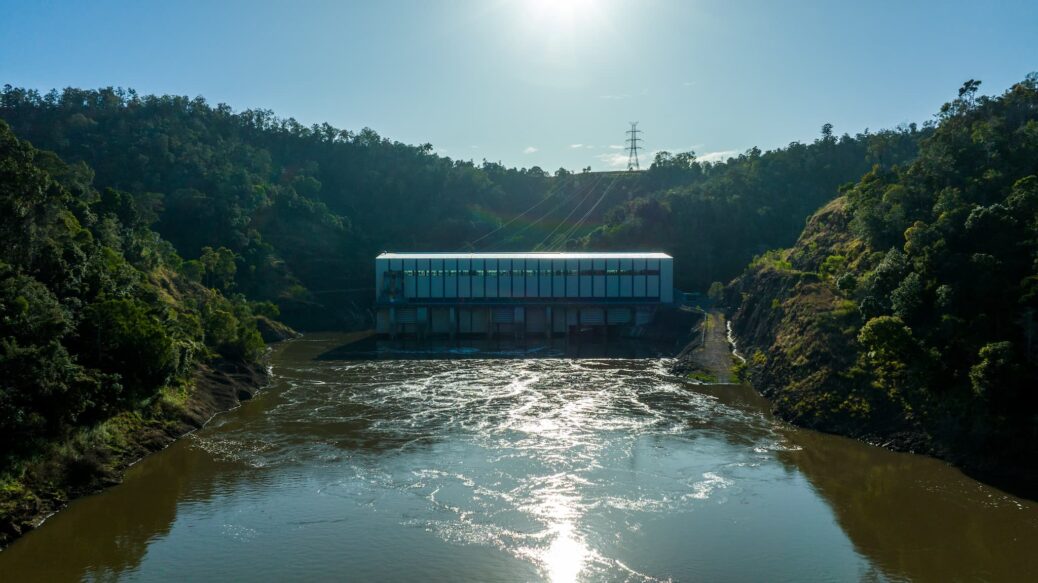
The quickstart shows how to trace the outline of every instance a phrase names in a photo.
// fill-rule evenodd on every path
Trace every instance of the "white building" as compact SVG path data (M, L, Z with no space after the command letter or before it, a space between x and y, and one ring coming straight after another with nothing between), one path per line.
M392 335L402 332L445 334L462 334L503 332L524 333L567 333L572 327L644 325L649 322L658 305L673 303L673 258L663 253L383 253L376 258L376 275L377 332Z

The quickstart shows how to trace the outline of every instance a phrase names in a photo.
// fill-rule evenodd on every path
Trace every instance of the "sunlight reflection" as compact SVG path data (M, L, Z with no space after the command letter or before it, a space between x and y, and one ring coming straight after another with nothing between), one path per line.
M575 535L572 523L564 522L553 526L554 533L552 542L542 557L550 581L554 583L575 582L583 569L589 553L589 549L583 541Z

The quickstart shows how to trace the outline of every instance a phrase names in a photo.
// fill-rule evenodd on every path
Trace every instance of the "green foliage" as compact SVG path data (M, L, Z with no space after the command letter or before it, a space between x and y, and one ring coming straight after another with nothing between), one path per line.
M764 268L787 272L792 271L793 267L787 256L785 251L780 249L775 249L766 252L753 258L750 264L750 268L757 269Z
M739 383L747 383L749 380L749 371L750 373L749 365L746 361L735 359L733 357L733 363L731 369L734 379Z
M696 371L688 375L688 378L697 382L705 384L714 384L718 382L717 377L710 373L702 371Z
M712 301L717 302L721 301L723 299L725 287L721 282L716 281L710 284L707 294L708 298Z
M836 283L837 289L843 292L853 292L857 286L857 277L852 273L844 273L837 278Z
M235 255L225 248L205 250L201 260L186 263L148 226L157 216L148 196L137 197L115 189L93 190L87 168L67 166L54 156L17 139L6 124L0 120L0 478L26 460L81 429L142 407L170 384L183 384L210 349L228 358L254 360L264 349L248 303L241 296L231 299L191 281L210 280L215 286L229 287L235 272ZM186 275L181 281L171 275L177 267ZM213 311L228 314L214 325ZM276 314L276 308L261 303L267 314Z
M119 89L82 90L73 88L47 94L6 86L0 94L0 115L22 137L75 163L84 162L95 172L91 182L103 190L95 212L130 230L151 225L186 260L180 268L187 278L217 289L242 293L252 300L274 302L285 318L299 326L325 327L347 319L372 297L371 257L385 249L441 250L458 248L488 233L558 190L556 199L539 207L549 215L520 234L515 228L480 243L500 249L529 249L548 235L592 187L596 200L606 187L596 177L560 171L553 177L540 169L509 169L491 162L456 161L433 154L431 145L411 146L387 140L371 130L346 131L325 124L306 126L264 110L231 111L230 107L178 96L142 96ZM589 220L594 221L611 205L646 187L619 185ZM591 228L573 233L575 239Z
M659 153L649 171L609 177L559 170L552 176L539 168L511 169L485 160L480 164L436 156L429 145L411 146L386 140L370 129L346 131L323 124L308 127L264 110L233 111L227 106L179 96L142 96L119 89L72 89L46 94L7 86L0 95L0 114L21 136L74 162L85 162L97 173L92 182L106 190L105 211L129 226L152 225L186 260L184 274L223 290L234 290L256 300L276 302L285 318L296 325L324 326L347 317L342 308L371 300L370 258L384 249L441 250L463 248L543 201L535 213L477 244L481 248L528 250L539 244L603 249L665 249L680 257L685 267L676 273L676 284L689 289L706 289L712 281L727 281L761 250L792 244L810 212L874 165L886 168L909 159L927 131L910 126L887 132L837 136L829 125L817 141L764 152L756 148L717 164L698 160L693 152ZM190 262L204 257L206 248L233 252L236 269L213 273L211 261L202 260L205 270ZM552 233L577 211L588 214L584 226L554 239Z
M184 371L181 354L177 351L171 331L151 310L147 304L135 299L101 300L85 308L79 331L80 342L82 349L80 353L83 364L119 378L124 388L123 398L138 399L152 395L158 388L166 384L175 372Z
M835 254L827 257L823 262L819 270L820 275L827 278L831 278L843 273L847 264L847 257L843 255Z
M223 290L227 290L233 285L236 268L234 252L224 247L215 250L207 246L202 248L202 254L199 261L202 268L201 277L204 281L206 286Z
M892 293L891 298L891 309L894 314L904 320L910 320L912 317L923 304L923 288L920 276L915 271L907 275Z
M255 325L253 312L247 303L240 297L235 303L218 296L202 304L202 323L206 344L212 347L221 355L227 358L239 360L256 360L266 347Z
M919 142L932 131L911 126L873 134L835 136L827 123L820 138L809 144L795 142L784 148L762 153L757 147L719 163L700 162L692 152L682 154L658 153L650 170L641 174L641 185L633 199L607 211L604 224L586 239L585 247L615 249L649 247L666 249L681 260L683 267L675 275L677 285L690 289L705 289L715 280L727 281L737 275L748 261L763 250L791 245L803 228L805 219L823 204L837 196L839 186L859 178L871 168L887 169L910 160L916 153ZM765 254L769 267L787 270L791 267L777 257Z
M976 363L970 368L969 376L973 392L980 397L991 397L1012 387L1019 373L1019 366L1014 348L1011 342L1003 341L986 344L979 350Z
M822 282L797 288L785 302L790 307L778 333L784 343L807 336L798 346L814 347L786 355L792 365L813 364L792 370L779 361L772 370L788 371L788 377L763 381L796 389L799 403L789 409L824 426L841 414L830 402L855 403L865 433L910 429L942 441L945 447L1032 468L1038 465L1038 390L1038 325L1035 315L1038 304L1038 76L1033 74L998 97L977 96L978 81L966 82L957 99L942 108L937 125L919 141L918 157L908 163L876 166L843 191L844 197L824 219L814 218L794 250L767 254L752 263L747 278L784 257L817 257ZM834 362L843 362L838 385L817 369ZM841 306L856 302L858 314ZM844 316L838 323L829 317L838 312Z
M861 329L858 335L858 340L866 354L871 360L881 363L901 362L909 355L913 353L916 347L911 331L900 318L893 316L881 316L869 320Z

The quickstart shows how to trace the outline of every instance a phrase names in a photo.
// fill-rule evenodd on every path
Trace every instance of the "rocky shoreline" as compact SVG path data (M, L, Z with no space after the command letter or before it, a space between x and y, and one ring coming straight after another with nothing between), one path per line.
M760 295L756 301L743 301L731 318L732 336L750 355L744 366L733 360L725 313L720 310L710 310L696 323L688 343L677 356L670 372L696 381L711 384L746 382L770 402L773 414L781 420L802 428L852 438L867 444L898 452L926 455L946 461L973 478L1025 498L1038 499L1038 476L992 464L982 456L951 449L921 428L907 423L868 424L836 415L805 415L796 405L800 390L787 368L791 366L779 351L772 352L780 332L781 312L774 309L771 298L787 298L798 293L818 293L811 278L758 274L752 290ZM820 368L828 375L832 365L839 369L839 363L828 363ZM802 333L786 334L786 338L805 338ZM812 355L827 354L820 350L811 350Z
M163 449L182 437L201 428L217 414L236 408L243 402L252 398L269 383L270 376L265 363L246 363L216 360L198 367L192 379L190 392L181 403L158 402L141 412L124 413L107 422L106 433L115 433L103 439L81 438L81 442L63 448L58 447L49 455L32 463L18 482L7 486L0 492L0 548L5 547L75 499L120 483L127 468L146 456Z

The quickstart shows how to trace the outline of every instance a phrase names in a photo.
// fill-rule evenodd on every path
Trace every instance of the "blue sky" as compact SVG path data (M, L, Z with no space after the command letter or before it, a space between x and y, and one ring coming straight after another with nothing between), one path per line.
M327 2L254 0L246 2L69 2L0 0L0 82L33 88L123 86L145 92L203 96L212 103L225 102L237 110L258 106L305 123L327 122L351 130L369 126L390 139L429 144L452 158L500 161L508 165L603 169L626 162L621 148L628 121L640 121L647 151L694 149L701 157L715 158L756 146L766 149L815 138L822 123L833 123L838 134L928 120L968 77L983 80L983 93L998 93L1038 68L1038 2L809 1L589 0L483 0Z

